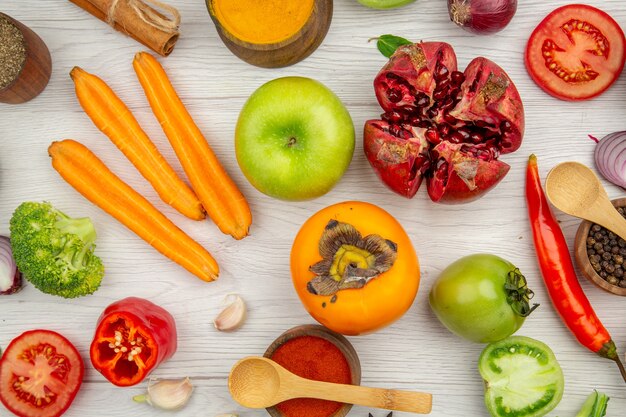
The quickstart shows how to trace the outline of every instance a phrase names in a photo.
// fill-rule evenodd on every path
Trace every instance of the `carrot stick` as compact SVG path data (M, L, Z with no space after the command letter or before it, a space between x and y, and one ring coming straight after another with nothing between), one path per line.
M218 277L219 268L213 257L199 244L181 230L143 197L108 169L106 165L85 146L71 139L67 139L59 142L53 142L47 151L52 159L52 165L67 182L86 198L119 221L161 253L203 280L212 281Z
M171 144L193 188L209 216L223 233L232 235L236 240L246 237L252 220L249 205L236 185L222 166L175 91L163 68L150 53L140 52L135 55L133 66L154 113Z
M163 157L126 106L105 82L96 76L85 71L78 67L74 67L70 73L75 85L76 94L83 109L93 122L125 155L130 161L151 184L162 200L173 207L185 216L195 220L203 220L205 216L200 202L190 187L183 182Z

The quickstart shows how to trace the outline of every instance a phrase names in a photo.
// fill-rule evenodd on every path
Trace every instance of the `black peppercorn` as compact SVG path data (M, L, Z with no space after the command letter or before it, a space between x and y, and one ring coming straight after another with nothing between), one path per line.
M592 268L596 273L610 284L626 288L626 240L621 238L611 231L597 224L593 224L585 240L587 255ZM626 208L620 207L618 211L622 217L626 218Z

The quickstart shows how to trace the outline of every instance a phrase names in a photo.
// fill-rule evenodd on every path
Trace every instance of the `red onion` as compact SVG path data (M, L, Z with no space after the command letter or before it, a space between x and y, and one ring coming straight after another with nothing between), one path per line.
M459 26L471 32L479 34L488 34L498 32L508 25L516 11L517 7L517 0L448 0L448 7L450 19Z
M626 188L626 130L609 134L599 141L590 135L590 137L598 143L595 149L594 156L596 167L601 174L610 182L623 188Z
M0 235L0 295L6 295L14 293L21 289L22 281L21 274L18 270L15 262L13 258L12 251L9 238Z

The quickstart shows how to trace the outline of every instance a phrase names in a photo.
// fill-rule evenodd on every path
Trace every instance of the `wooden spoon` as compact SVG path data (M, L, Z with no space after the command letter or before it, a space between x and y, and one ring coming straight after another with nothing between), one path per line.
M266 408L289 399L298 398L314 398L386 409L426 414L430 413L432 408L432 394L365 387L316 381L302 378L290 372L272 360L261 357L247 357L236 363L231 370L229 378L229 389L233 399L243 406L250 408Z
M581 163L573 162L564 162L554 167L549 173L546 180L546 194L552 204L565 213L596 223L612 231L626 240L626 220L622 217L611 203L605 190L602 186L598 178L591 169Z

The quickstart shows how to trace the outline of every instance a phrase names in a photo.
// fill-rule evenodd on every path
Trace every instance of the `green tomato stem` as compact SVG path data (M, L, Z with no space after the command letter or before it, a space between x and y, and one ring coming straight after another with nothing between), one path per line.
M520 269L516 268L509 272L505 283L504 288L507 293L507 301L508 303L516 314L522 317L526 317L532 313L540 304L535 303L531 308L529 302L534 297L534 292L528 288L526 278L521 274Z

